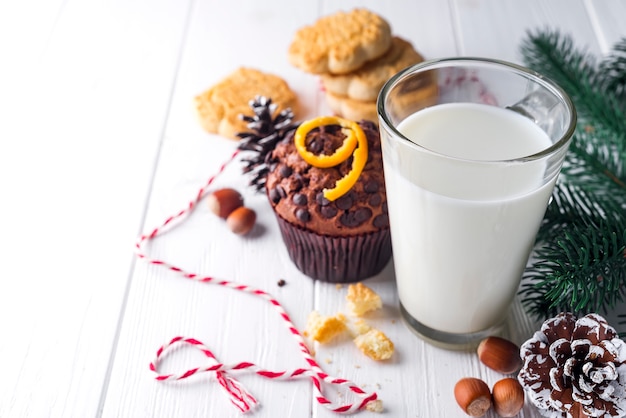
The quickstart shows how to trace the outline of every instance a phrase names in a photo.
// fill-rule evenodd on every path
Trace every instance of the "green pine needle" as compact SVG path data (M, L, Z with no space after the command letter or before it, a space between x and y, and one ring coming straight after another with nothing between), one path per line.
M616 97L621 101L622 109L626 111L626 38L623 38L614 48L612 53L600 64L600 73L604 74L604 79L601 81L604 91L613 91Z
M523 302L531 313L551 316L563 310L585 313L607 311L626 298L626 259L625 255L626 241L626 224L615 221L593 225L571 224L568 229L561 230L545 245L538 248L535 255L537 260L529 267L522 286Z
M605 312L614 308L619 302L626 301L626 118L624 110L626 106L626 38L616 45L612 53L598 64L591 54L576 49L571 38L552 31L544 30L529 34L521 47L527 66L554 80L570 95L576 107L579 121L558 182L538 235L534 257L524 276L521 289L522 301L528 311L539 318L545 318L562 311L582 313L593 312Z

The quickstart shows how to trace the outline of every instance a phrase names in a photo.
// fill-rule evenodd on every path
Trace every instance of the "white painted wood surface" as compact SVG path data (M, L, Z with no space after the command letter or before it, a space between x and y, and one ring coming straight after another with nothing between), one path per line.
M329 113L315 78L290 66L285 54L294 30L336 10L368 6L388 19L395 34L409 39L426 58L462 55L480 55L520 62L519 44L528 30L551 27L573 36L578 44L597 54L606 53L625 33L626 2L619 0L524 0L377 1L373 0L294 1L138 0L27 0L0 3L0 224L0 371L0 417L239 417L215 381L207 376L172 384L156 383L147 368L157 348L174 335L185 335L203 340L223 362L252 361L272 370L292 369L303 365L296 346L275 311L265 302L229 289L191 282L163 269L136 260L132 251L136 237L184 207L234 149L234 142L202 132L192 111L191 99L239 66L250 66L279 74L287 80L306 106L302 118ZM149 254L198 273L252 285L270 292L282 303L300 329L312 308L330 314L344 308L345 289L312 281L297 271L288 259L266 199L247 188L236 163L216 183L239 188L259 216L257 232L250 238L236 237L202 207L183 223L148 246ZM329 374L345 377L379 394L385 404L385 417L464 417L451 396L455 380L468 374L494 382L500 377L481 366L472 354L449 352L429 346L410 333L399 320L391 265L382 274L366 282L383 296L385 311L370 318L396 342L397 353L390 363L377 364L362 356L347 340L316 349L318 359ZM329 417L333 415L315 402L309 381L273 382L243 374L239 378L262 403L254 417ZM508 320L510 336L521 343L537 326L516 303ZM172 373L201 364L201 356L182 350L162 365ZM529 405L519 416L539 417ZM280 277L288 282L283 288L275 284ZM330 388L330 397L342 397Z

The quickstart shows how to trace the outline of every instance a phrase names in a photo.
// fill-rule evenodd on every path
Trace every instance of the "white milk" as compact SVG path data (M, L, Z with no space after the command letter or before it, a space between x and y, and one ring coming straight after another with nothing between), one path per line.
M427 327L450 333L470 333L482 331L502 321L516 292L553 187L554 179L543 185L544 162L511 163L505 166L486 163L479 166L459 160L442 158L436 154L416 152L406 145L393 162L385 152L385 171L396 275L400 301L410 315ZM551 142L547 135L528 119L511 111L479 104L456 103L435 106L415 113L402 122L398 128L406 137L432 151L462 159L486 161L507 160L532 155L550 146Z

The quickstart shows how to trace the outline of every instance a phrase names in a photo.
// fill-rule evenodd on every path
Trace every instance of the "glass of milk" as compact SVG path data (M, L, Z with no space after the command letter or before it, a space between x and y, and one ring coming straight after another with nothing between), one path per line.
M499 332L516 293L576 124L575 108L566 93L553 82L532 71L510 63L482 58L451 58L426 62L407 68L389 80L382 89L377 104L381 133L384 169L393 247L393 259L402 316L409 327L425 339L443 346L460 348L473 345L482 338Z

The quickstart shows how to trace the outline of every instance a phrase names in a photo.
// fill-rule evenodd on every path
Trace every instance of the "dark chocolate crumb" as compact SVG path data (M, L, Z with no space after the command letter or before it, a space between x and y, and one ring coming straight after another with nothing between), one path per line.
M318 154L322 151L324 146L323 141L319 140L317 138L312 140L307 144L308 151L309 150L314 154Z
M364 185L364 191L367 193L377 193L379 189L379 184L376 180L372 179L367 181Z
M294 180L292 185L293 191L297 191L296 192L301 190L303 186L303 182L299 179L294 176Z
M356 221L360 224L366 221L372 217L372 210L368 207L362 207L358 209L357 209L355 213L355 217Z
M311 216L308 210L301 208L300 208L296 210L295 214L298 220L299 220L306 223L306 222L310 221L311 217Z
M375 207L381 204L382 200L382 197L378 194L375 194L371 195L368 201L368 202L371 206Z
M305 206L308 204L308 200L305 194L297 193L292 196L293 203L299 206Z
M278 279L277 285L280 287L282 287L286 285L286 281L284 279L280 279L279 281Z
M378 228L382 228L390 226L389 225L389 219L387 214L383 214L376 216L373 221L373 225Z
M322 206L320 211L322 215L323 216L328 219L334 217L338 212L337 208L331 205L327 205L329 206Z
M281 197L279 193L276 188L274 188L269 191L269 197L271 201L275 204L277 204L281 199Z
M321 206L325 206L330 204L330 201L326 198L324 196L323 192L321 192L316 195L316 202Z
M347 212L341 215L339 219L342 224L348 227L357 227L362 224L366 221L372 216L372 212L370 208L363 207L351 212Z
M354 227L358 226L356 221L354 217L354 213L352 212L346 212L348 213L344 213L340 216L339 221L345 226L350 227Z
M303 176L299 173L295 172L297 173L294 173L294 178L298 181L303 185L309 184L308 183L308 179Z
M284 165L280 167L279 172L282 177L288 177L292 174L293 170L289 167Z
M353 200L352 195L353 194L349 193L340 197L336 200L336 204L339 209L344 210L348 210L353 204Z

